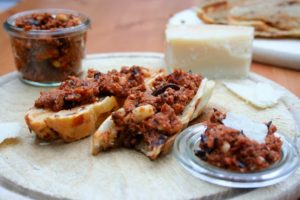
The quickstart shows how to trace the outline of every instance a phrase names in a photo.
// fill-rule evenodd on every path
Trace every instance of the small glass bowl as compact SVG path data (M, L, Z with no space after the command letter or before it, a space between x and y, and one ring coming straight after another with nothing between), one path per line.
M18 13L8 18L3 24L4 28L8 33L10 37L15 63L20 75L20 79L26 83L37 86L56 86L69 77L67 76L79 76L81 73L81 62L85 55L86 40L87 30L90 26L90 22L89 18L82 14L75 11L62 9L42 9L38 10L32 10ZM16 19L33 14L41 14L43 13L50 13L51 15L64 14L72 15L79 18L81 22L80 24L72 27L64 28L60 28L53 30L32 30L26 31L22 28L17 27L15 24Z
M201 124L196 124L184 130L176 139L173 149L173 153L175 157L184 168L196 177L202 180L215 184L228 187L237 188L255 188L269 186L277 183L285 179L295 172L299 164L299 155L297 149L291 140L282 134L276 132L276 135L280 137L283 143L282 148L282 159L267 169L261 171L248 173L240 173L222 169L209 164L196 156L194 152L199 149L200 137L205 131L206 127Z

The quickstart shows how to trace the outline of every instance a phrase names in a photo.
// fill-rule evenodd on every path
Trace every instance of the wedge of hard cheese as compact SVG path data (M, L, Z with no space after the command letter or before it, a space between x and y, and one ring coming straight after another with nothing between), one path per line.
M166 31L166 41L167 45L166 50L166 61L168 66L179 67L186 71L190 70L194 73L198 73L210 78L241 78L246 77L249 73L252 55L252 44L254 29L250 27L227 26L223 25L187 25L185 26L169 26Z

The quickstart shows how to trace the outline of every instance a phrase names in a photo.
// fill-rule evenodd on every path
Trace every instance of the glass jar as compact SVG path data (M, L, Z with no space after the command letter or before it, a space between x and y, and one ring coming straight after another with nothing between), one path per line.
M4 26L10 37L15 63L20 75L20 79L26 83L37 86L56 86L69 77L67 76L79 76L81 73L81 62L85 55L86 40L87 34L87 30L90 26L90 21L88 17L75 11L62 9L41 9L39 10L34 10L18 13L10 17L5 21ZM56 18L60 15L76 17L80 23L71 27L61 28L62 27L46 30L23 30L27 28L21 28L16 25L16 20L28 16L43 14L47 13ZM35 23L34 19L32 23Z

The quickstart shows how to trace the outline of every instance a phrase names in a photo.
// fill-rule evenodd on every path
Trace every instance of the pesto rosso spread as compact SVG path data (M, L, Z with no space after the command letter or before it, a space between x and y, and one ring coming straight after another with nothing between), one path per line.
M279 137L276 137L274 133L278 130L271 122L265 124L267 127L267 131L264 142L260 143L248 137L241 131L224 125L222 121L226 118L226 114L215 110L210 119L206 125L207 127L205 131L201 136L200 140L199 149L195 151L196 156L212 165L228 170L240 172L248 172L259 171L267 168L281 159L282 155L281 151L282 143Z
M156 77L152 84L153 88L153 91L145 91L143 92L135 91L129 94L124 103L123 107L124 111L117 111L112 113L112 119L114 122L118 135L121 135L118 142L122 146L129 148L133 148L142 143L150 151L165 143L170 137L175 135L181 131L185 127L179 117L183 114L185 108L189 106L189 104L197 93L203 78L200 75L183 72L185 71L175 69L171 74ZM132 114L136 108L145 105L150 105L154 107L154 114L141 121L136 123Z
M172 74L156 76L151 85L151 89L146 89L148 85L145 79L151 77L151 72L146 68L135 66L130 67L123 67L120 71L112 70L104 73L94 70L88 70L88 76L84 79L72 77L62 83L58 88L45 92L41 92L40 96L35 102L35 107L57 111L64 109L70 109L74 107L95 102L104 96L108 96L112 95L124 100L124 104L121 110L113 112L111 116L119 136L117 144L129 148L134 148L141 143L146 145L148 150L152 150L163 144L172 136L181 131L184 126L179 117L183 114L184 110L196 95L203 78L199 75L184 72L181 70L174 70ZM132 114L136 109L148 105L153 108L153 114L138 122L135 121L135 116Z
M79 76L81 72L81 61L84 56L86 39L86 31L73 29L72 31L66 32L64 30L76 27L82 24L80 17L70 14L58 13L54 14L50 13L35 13L31 14L25 15L16 18L14 24L15 27L24 31L19 35L11 36L12 46L15 56L15 62L18 70L21 74L23 79L38 82L60 82L66 80L70 76Z
M35 107L40 108L48 109L54 111L59 111L65 109L70 109L78 106L96 102L98 100L102 97L111 95L122 98L126 98L132 91L145 91L144 79L150 76L149 71L145 68L138 66L126 67L124 66L120 71L114 70L109 71L106 73L102 73L98 71L90 69L86 78L82 79L75 77L69 77L66 81L62 82L60 86L56 88L49 91L42 91L39 98L35 102Z
M20 17L16 19L15 24L18 28L22 28L26 31L33 30L54 30L64 28L72 27L81 24L81 19L71 14L64 14L62 13L53 15L49 13L35 13L37 14L32 14Z

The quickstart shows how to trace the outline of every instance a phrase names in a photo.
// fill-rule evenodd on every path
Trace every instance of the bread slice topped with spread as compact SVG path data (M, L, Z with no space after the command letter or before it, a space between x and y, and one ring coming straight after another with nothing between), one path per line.
M132 148L142 152L152 160L157 159L159 155L168 153L176 137L188 124L192 120L199 116L210 98L215 84L214 82L200 76L184 72L180 70L174 70L174 72L168 75L159 75L150 85L150 90L142 91L136 91L130 94L126 99L123 107L118 110L113 112L111 116L106 119L92 137L92 153L95 155L102 151L112 148L120 147Z
M150 82L158 75L164 73L164 70L156 71L137 66L131 67L123 67L120 71L114 70L104 73L93 70L88 70L88 76L83 79L72 77L62 83L58 88L45 92L41 92L40 97L36 100L33 108L29 109L25 116L25 120L29 129L35 133L39 139L50 141L59 138L66 142L72 142L83 138L93 134L100 125L114 110L118 109L126 97L133 91L143 91L147 89Z
M33 107L26 114L25 119L28 126L30 130L36 133L37 137L43 140L47 140L48 141L60 138L66 142L72 142L78 140L87 136L94 133L96 129L106 118L113 110L118 108L118 103L115 97L113 96L109 97L101 98L94 103L86 105L75 107L71 109L66 109L56 112L46 109Z

